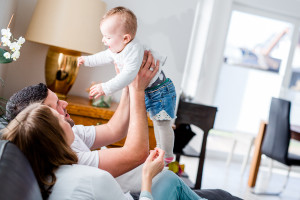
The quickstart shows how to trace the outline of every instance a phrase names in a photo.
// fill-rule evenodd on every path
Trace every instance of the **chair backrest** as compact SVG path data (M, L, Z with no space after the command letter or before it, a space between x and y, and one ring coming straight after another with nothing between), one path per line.
M201 187L202 176L205 157L206 147L207 138L209 130L213 128L215 117L217 111L217 107L208 106L200 104L197 104L185 101L181 95L180 99L177 112L177 117L175 121L176 127L179 127L180 124L191 124L196 126L201 129L202 129L203 133L202 142L200 152L200 154L196 156L200 158L199 160L197 176L196 181L194 188L200 189ZM185 153L182 155L188 155L189 153L185 154Z
M217 108L215 107L199 104L192 103L190 102L186 102L181 97L178 105L177 116L175 123L176 125L183 124L192 124L202 129L206 135L208 133L210 129L212 129L214 124L216 112L217 112Z
M269 157L282 163L287 165L287 157L290 139L291 138L290 127L290 109L291 105L290 101L285 100L276 98L273 97L271 103L269 114L269 119L265 135L263 140L262 149L261 148L262 153Z

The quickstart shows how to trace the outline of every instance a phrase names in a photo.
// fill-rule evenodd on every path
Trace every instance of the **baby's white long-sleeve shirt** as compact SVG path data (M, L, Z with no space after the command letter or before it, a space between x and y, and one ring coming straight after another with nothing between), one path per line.
M140 43L135 39L127 44L125 48L119 53L113 53L108 49L90 56L84 56L85 66L93 67L98 66L105 64L112 63L116 63L120 71L120 73L113 78L106 82L102 83L102 88L105 94L105 95L109 95L123 88L128 85L133 81L137 74L139 70L143 60L144 50L150 50L155 60L160 60L160 66L164 65L167 56L161 56L154 51L146 47ZM149 85L155 82L159 75L161 71L161 66L158 72L151 81Z

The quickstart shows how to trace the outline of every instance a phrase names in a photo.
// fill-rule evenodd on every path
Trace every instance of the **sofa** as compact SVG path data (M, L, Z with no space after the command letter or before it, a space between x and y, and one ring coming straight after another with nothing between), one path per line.
M8 141L4 140L0 140L0 178L1 182L0 191L0 199L7 200L5 199L14 200L20 200L18 199L27 200L35 200L42 199L38 184L29 162L20 150L12 143ZM233 196L229 193L223 190L217 189L207 189L203 190L194 190L197 194L208 199L217 200L227 200L231 199L236 200L240 199L240 198ZM138 199L139 194L132 194L134 199Z

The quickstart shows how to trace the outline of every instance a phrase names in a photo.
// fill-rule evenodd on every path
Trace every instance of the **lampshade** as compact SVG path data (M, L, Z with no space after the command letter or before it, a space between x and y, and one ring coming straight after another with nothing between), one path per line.
M100 0L38 0L29 26L25 37L27 40L48 45L91 54L98 52L104 49L103 43L101 42L102 36L100 32L99 23L106 10L106 4Z
M102 42L102 36L100 32L100 21L106 10L106 4L100 0L38 0L29 26L26 33L25 38L30 41L45 44L50 46L46 57L45 72L45 77L48 88L55 92L60 99L66 99L67 94L75 81L78 72L77 59L81 54L81 52L92 54L104 50L104 46Z

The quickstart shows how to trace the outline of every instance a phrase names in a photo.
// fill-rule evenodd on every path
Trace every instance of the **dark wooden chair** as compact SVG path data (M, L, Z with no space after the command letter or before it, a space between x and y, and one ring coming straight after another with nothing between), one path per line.
M210 129L212 129L214 124L216 112L217 112L217 108L215 107L199 104L194 103L186 101L181 97L179 103L177 113L177 117L175 123L176 127L179 127L180 124L189 124L194 125L203 130L203 137L201 147L200 154L191 147L187 145L182 152L174 152L176 155L176 160L179 162L181 155L199 158L199 162L196 180L196 182L193 186L190 181L183 179L191 188L197 189L201 189L202 176L205 157L207 138Z
M290 119L291 102L283 99L273 97L271 101L268 123L265 135L263 139L262 147L261 149L261 153L272 159L277 161L289 167L285 182L284 183L282 189L278 192L269 192L267 191L261 192L251 191L256 194L269 195L280 195L284 190L286 188L291 168L291 166L300 166L300 157L298 154L294 154L289 152L289 146L291 138Z

